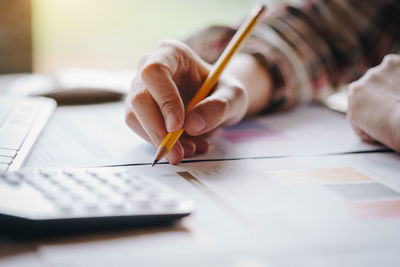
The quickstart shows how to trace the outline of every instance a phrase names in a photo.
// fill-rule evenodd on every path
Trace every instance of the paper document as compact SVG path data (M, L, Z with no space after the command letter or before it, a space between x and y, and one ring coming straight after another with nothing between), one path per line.
M345 116L315 104L299 107L290 111L268 115L254 119L246 120L241 123L223 130L221 134L212 140L214 145L214 151L201 157L205 159L234 158L272 157L281 156L314 155L367 151L382 149L380 145L365 143L355 134Z
M239 124L225 129L217 136L211 139L212 146L211 151L203 155L185 160L206 160L305 155L311 155L363 151L372 151L383 148L381 146L364 143L352 130L345 116L316 105L310 105L297 108L287 112L268 115L246 120ZM156 149L144 141L125 125L124 118L124 109L122 103L109 104L59 107L50 120L33 151L27 166L42 167L60 167L75 166L84 167L152 163Z
M282 158L251 160L187 163L180 166L162 165L158 169L145 166L132 167L145 172L161 181L167 177L181 178L192 184L225 212L248 227L260 233L260 241L266 248L275 249L281 248L337 246L356 247L375 244L400 244L400 232L398 225L400 218L400 183L398 177L399 168L398 164L399 156L395 153L374 153L370 154L343 155L319 157ZM385 169L380 165L383 160L388 164Z
M96 166L104 166L122 164L147 163L151 161L154 156L156 150L140 138L125 125L123 108L121 103L114 103L112 104L76 106L67 106L59 107L53 115L45 128L36 145L27 163L27 167L31 166L38 167L67 167Z
M84 237L74 242L70 240L64 243L50 241L40 245L40 257L57 266L112 266L160 266L167 262L177 266L211 266L244 266L320 266L329 267L344 266L348 267L361 266L397 266L400 259L399 249L400 245L400 208L399 155L391 152L317 157L297 157L187 163L176 166L162 164L154 168L147 166L134 166L128 167L168 185L195 201L196 211L182 222L178 227L139 232L133 231L106 235L102 238Z

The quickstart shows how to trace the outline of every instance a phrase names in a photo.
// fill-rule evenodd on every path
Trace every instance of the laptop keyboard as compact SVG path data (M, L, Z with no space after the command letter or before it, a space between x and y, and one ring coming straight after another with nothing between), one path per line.
M32 97L28 98L22 98L6 97L2 96L0 99L0 170L15 170L21 167L26 159L40 132L45 125L49 117L56 106L54 100L43 98L36 98Z

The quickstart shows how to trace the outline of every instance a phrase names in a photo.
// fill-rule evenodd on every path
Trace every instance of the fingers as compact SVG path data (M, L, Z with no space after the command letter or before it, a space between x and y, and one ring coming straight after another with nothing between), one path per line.
M184 119L184 105L178 89L173 77L186 60L184 56L184 48L180 48L180 46L176 44L172 45L171 42L166 42L161 44L159 49L147 59L141 71L140 77L159 107L164 118L166 128L169 132L173 132L182 128Z
M184 157L187 158L191 157L197 154L203 154L209 151L209 144L208 140L204 137L200 136L191 136L185 135L184 137L180 138L180 141L184 150Z
M152 144L152 140L150 138L141 126L136 117L136 116L132 110L127 110L125 117L125 121L128 126L137 134L142 138L148 142L148 143Z
M209 97L196 105L187 115L187 119L185 119L184 103L191 99L207 75L210 67L185 45L177 42L165 42L158 47L154 53L144 58L139 64L140 70L134 82L126 103L126 121L129 127L147 141L157 146L159 145L168 132L176 131L183 127L185 122L188 134L197 136L182 137L167 156L168 161L173 164L177 164L182 160L183 156L188 157L208 151L210 145L203 135L211 132L219 126L231 124L240 120L246 112L248 104L247 94L242 85L231 78L221 79L214 93Z
M247 110L247 96L243 87L239 84L228 86L223 84L218 87L213 94L197 104L187 113L184 128L186 132L190 135L196 136L201 135L210 131L221 125L227 126L239 121L245 114Z
M166 66L162 65L161 63L157 63L153 62L145 66L141 76L144 82L147 86L150 92L157 104L164 118L166 128L169 132L173 132L178 130L182 127L184 119L184 110L183 103L181 99L177 88Z
M140 124L143 128L146 133L151 139L153 144L157 146L160 144L167 134L164 124L164 120L156 103L150 94L148 90L143 90L137 91L135 96L132 100L133 109L137 117ZM183 156L183 149L178 141L168 154L167 157L168 161L172 164L177 164L182 160Z
M206 153L209 149L209 144L207 139L203 137L192 137L186 135L180 139L180 143L184 152L184 157L187 158L194 156L196 154L202 154ZM127 103L127 111L126 115L125 120L128 126L149 143L154 143L142 127L135 114L131 109ZM166 156L168 160L171 164L178 164L181 160L180 156L182 153L178 146L176 152L175 150Z
M167 155L166 157L169 163L173 164L171 165L176 165L180 163L182 160L184 156L184 151L182 146L180 143L180 141L178 141Z
M182 139L181 137L180 142L183 148L184 152L184 157L186 158L194 156L196 152L196 146L194 142L189 139L183 138Z
M131 99L131 111L127 113L126 121L131 128L141 136L152 143L156 146L160 144L167 134L164 124L164 120L156 103L147 89L142 88L135 91ZM172 164L177 164L183 159L183 150L181 145L178 141L177 143L167 156L168 161Z
M204 137L200 136L194 136L190 137L190 139L194 144L196 148L195 154L203 154L207 152L208 152L209 148L209 144L208 140Z

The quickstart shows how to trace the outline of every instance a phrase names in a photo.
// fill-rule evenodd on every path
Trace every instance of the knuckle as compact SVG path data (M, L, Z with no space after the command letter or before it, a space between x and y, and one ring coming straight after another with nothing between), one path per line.
M392 60L392 55L390 54L386 55L385 55L382 62L384 63L388 63L387 62Z
M160 48L165 48L170 49L173 51L178 52L183 51L186 49L186 45L183 43L179 41L175 40L170 40L164 40L160 42L159 47Z
M377 78L377 74L379 70L379 66L375 66L375 67L368 69L368 70L361 79L361 80L365 80L366 82L371 81Z
M214 32L219 31L221 30L219 26L211 25L207 26L204 30L204 32Z
M146 89L138 89L133 95L131 101L132 106L134 107L141 106L146 103L146 101L148 98L148 93Z
M148 63L142 68L140 76L141 76L142 80L146 81L151 80L154 76L154 75L162 73L168 68L165 64L159 61L155 61Z
M246 97L246 93L243 87L238 85L236 85L232 87L232 91L234 99L238 99L241 100L245 98Z
M160 108L162 112L168 112L179 109L179 101L175 99L176 98L172 96L173 95L163 96L164 101L161 103Z
M185 44L181 42L174 40L164 40L160 45L160 49L164 49L167 53L169 55L169 59L172 66L174 65L173 62L179 62L184 65L187 65L187 59L189 54L190 56L190 48Z
M129 124L134 123L138 122L137 121L136 115L135 115L133 111L128 111L130 112L126 112L125 117L125 123L129 125Z
M394 54L389 54L385 56L384 57L383 62L392 62L396 60L398 56Z
M172 39L165 39L167 40L163 40L159 43L158 47L172 47L176 45L177 41Z
M219 96L214 96L212 100L213 103L211 104L215 105L216 108L220 114L220 115L224 116L229 112L231 104L229 100L227 98Z
M161 63L160 66L155 67L164 71L166 70L171 73L175 72L178 66L182 66L183 68L187 68L189 60L187 59L192 58L191 50L188 45L179 41L173 40L164 40L159 44L158 48L159 52L159 57L160 55L164 63ZM148 74L153 74L153 72L149 70ZM160 59L157 60L160 61Z
M348 88L348 95L349 99L352 99L358 95L363 89L363 87L359 81L358 81L350 84Z
M379 76L378 71L371 71L367 76L367 81L371 82L375 82L380 80L380 74Z
M387 68L391 68L399 64L400 62L400 56L395 54L389 54L385 56L383 60L383 66Z

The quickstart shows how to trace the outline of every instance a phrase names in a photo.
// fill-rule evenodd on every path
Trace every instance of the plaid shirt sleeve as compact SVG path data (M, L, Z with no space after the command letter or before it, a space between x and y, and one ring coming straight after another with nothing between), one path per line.
M274 92L269 108L277 108L284 109L300 103L308 102L312 100L322 100L342 85L346 84L357 79L368 69L380 63L385 54L400 52L400 0L305 0L301 6L285 5L273 11L260 22L242 48L241 52L251 54L265 67L272 77L274 85ZM216 60L236 31L235 28L216 26L205 29L185 40L202 58L211 63Z

